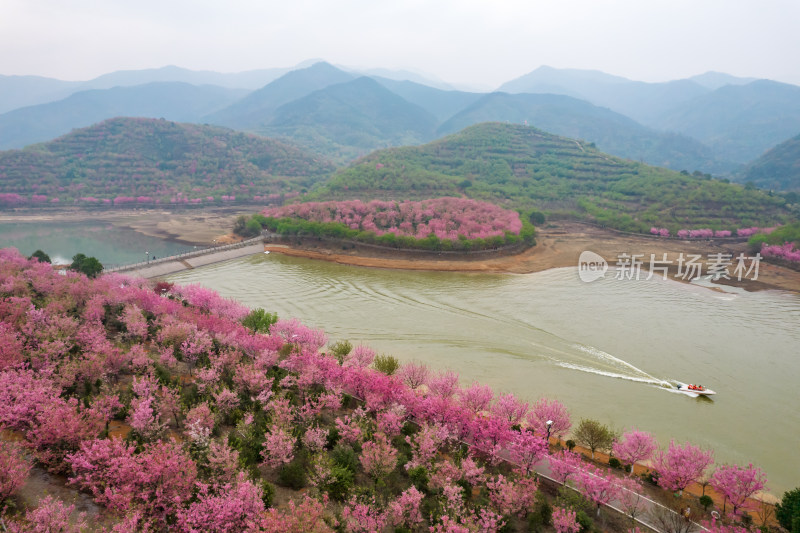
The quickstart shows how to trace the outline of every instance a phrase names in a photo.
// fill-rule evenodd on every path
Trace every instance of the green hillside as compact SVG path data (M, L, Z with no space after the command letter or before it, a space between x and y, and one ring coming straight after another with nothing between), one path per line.
M738 179L744 182L751 182L761 188L782 191L793 191L800 192L800 134L776 146L751 163L739 174Z
M621 114L569 96L552 94L520 94L492 93L482 97L442 124L438 129L439 134L453 133L474 124L492 121L521 124L525 122L540 129L559 135L595 143L600 150L614 155L676 170L682 170L718 173L731 171L735 165L714 160L711 150L698 141L682 135L652 130Z
M651 225L671 227L708 227L715 229L772 224L793 218L792 208L783 197L725 182L649 166L607 155L585 143L549 134L531 127L494 123L471 126L461 132L423 146L395 148L378 151L339 171L326 183L315 189L310 196L315 199L356 198L408 199L463 194L470 197L490 200L515 208L543 210L547 212L593 220L616 228L635 231L648 231Z
M338 160L351 160L379 148L402 145L417 144L432 139L437 121L430 113L398 96L370 78L362 77L349 82L333 85L284 105L277 109L271 122L257 131L271 137L286 137L303 144L316 151Z
M285 143L219 127L176 123L157 119L115 118L71 133L52 141L18 150L0 152L0 193L20 195L28 201L34 194L58 199L61 204L83 198L112 199L121 196L132 197L143 196L169 203L173 200L184 203L188 199L202 199L205 203L211 195L218 202L223 195L236 197L236 201L253 201L254 197L303 191L332 172L334 166L319 157Z

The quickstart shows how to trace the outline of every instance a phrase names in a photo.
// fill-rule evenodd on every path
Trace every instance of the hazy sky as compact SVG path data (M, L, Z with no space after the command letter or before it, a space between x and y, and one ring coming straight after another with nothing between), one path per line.
M288 67L311 58L321 58L339 65L417 70L449 82L492 88L543 65L565 68L589 68L644 81L675 79L714 70L741 76L764 77L800 85L800 0L267 0L0 0L0 74L32 74L76 80L88 79L110 71L158 67L172 64L192 69L230 72L271 67Z

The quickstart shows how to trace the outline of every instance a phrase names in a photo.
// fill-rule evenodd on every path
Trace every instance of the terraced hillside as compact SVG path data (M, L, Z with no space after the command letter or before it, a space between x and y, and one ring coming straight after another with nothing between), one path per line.
M269 195L299 193L330 174L334 167L324 159L286 143L213 126L185 124L153 119L116 118L76 131L52 141L23 149L0 152L0 193L4 193L5 203L54 203L119 202L135 199L145 203L194 203L228 201L261 201Z
M698 173L690 175L614 157L600 152L591 144L549 134L531 127L485 122L426 145L377 151L342 170L312 192L312 198L410 199L464 194L469 197L490 200L516 208L544 210L552 214L571 215L625 230L646 231L653 223L669 227L708 227L715 229L779 223L796 216L797 208L789 204L784 197L714 179Z

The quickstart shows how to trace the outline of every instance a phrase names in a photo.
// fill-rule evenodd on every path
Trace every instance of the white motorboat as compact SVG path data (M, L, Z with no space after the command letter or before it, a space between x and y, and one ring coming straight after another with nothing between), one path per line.
M677 389L682 392L691 393L700 396L706 396L715 395L716 392L701 385L678 383L677 385Z

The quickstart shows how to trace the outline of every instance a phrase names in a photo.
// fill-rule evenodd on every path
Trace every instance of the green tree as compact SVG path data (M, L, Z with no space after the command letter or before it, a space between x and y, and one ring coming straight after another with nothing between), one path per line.
M70 267L71 270L85 274L88 278L94 278L103 271L103 265L94 257L88 257L81 253L79 253L72 257L73 261Z
M252 217L248 217L244 215L240 215L236 220L234 224L233 231L234 233L243 237L254 237L260 234L263 228L262 227L261 219L265 219L262 215L258 220L255 215Z
M373 365L375 369L387 375L392 375L396 372L400 365L398 360L394 356L388 355L377 355L373 361Z
M594 460L596 450L609 450L617 436L615 432L607 426L593 419L582 419L578 427L573 433L574 439L579 443L590 449L592 456Z
M270 313L262 308L258 308L252 310L249 314L242 319L242 324L251 330L255 333L268 333L270 327L279 320L277 313Z
M48 254L47 254L41 250L37 249L30 257L31 259L35 258L39 261L42 262L51 263L51 259Z
M800 533L800 487L789 491L785 492L780 503L776 505L775 510L776 517L780 524L789 531L793 533Z

